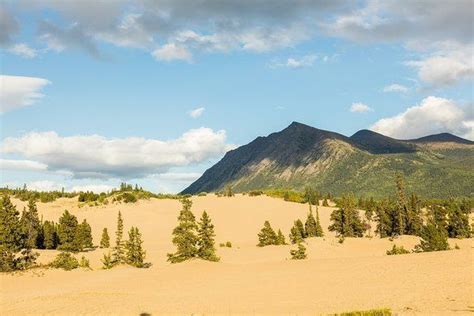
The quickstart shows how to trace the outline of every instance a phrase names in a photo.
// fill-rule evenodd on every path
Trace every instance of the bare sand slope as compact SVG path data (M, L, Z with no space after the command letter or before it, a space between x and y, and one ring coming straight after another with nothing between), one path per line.
M308 260L294 261L288 259L291 246L256 247L257 235L265 220L269 220L275 229L281 228L286 236L295 218L306 219L307 206L266 197L246 197L220 198L210 196L193 198L193 210L198 217L203 210L207 210L216 227L217 243L231 241L233 248L218 248L219 263L195 261L172 265L166 262L166 253L172 251L171 234L181 207L179 201L154 199L130 205L114 205L78 208L76 200L62 199L52 203L38 205L43 218L57 220L66 208L81 219L86 218L93 228L94 242L98 245L102 229L107 226L113 243L118 209L122 211L126 228L137 225L143 233L148 260L154 265L148 269L137 269L125 266L107 270L100 270L102 254L108 250L98 249L84 254L91 262L94 271L77 270L69 272L39 269L20 274L0 276L0 315L57 315L94 314L98 315L181 314L205 314L308 315L386 307L400 314L473 314L473 250L471 240L450 240L451 244L457 243L462 249L445 252L388 256L384 253L394 243L410 249L418 242L417 238L405 236L392 242L387 239L372 238L348 239L341 245L327 228L332 207L318 207L326 237L308 239ZM47 263L56 255L57 251L41 251L40 262ZM23 202L15 201L22 208Z

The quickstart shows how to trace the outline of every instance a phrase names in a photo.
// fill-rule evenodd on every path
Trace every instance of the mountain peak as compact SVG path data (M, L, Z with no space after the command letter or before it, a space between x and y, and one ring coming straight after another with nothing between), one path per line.
M370 130L365 129L357 132L349 138L359 145L363 149L375 154L392 153L408 153L416 151L416 146L403 141L397 140Z
M438 133L440 134L435 134L415 139L409 140L412 142L424 143L437 142L451 142L455 143L473 145L474 143L474 142L457 136L449 133Z

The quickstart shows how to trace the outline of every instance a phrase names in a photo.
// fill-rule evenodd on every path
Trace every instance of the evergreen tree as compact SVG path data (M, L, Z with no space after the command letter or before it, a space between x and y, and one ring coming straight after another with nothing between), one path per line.
M28 203L28 209L23 211L22 216L20 222L24 233L27 237L27 244L29 248L42 248L43 239L41 225L36 205L34 199L30 199Z
M224 196L229 197L233 197L234 195L234 194L232 190L232 186L230 185L228 185L225 187Z
M258 236L259 242L257 246L261 247L271 245L276 245L277 243L277 236L270 224L269 221L264 221L264 226L258 234Z
M317 230L316 225L317 227L316 221L312 213L311 204L309 204L309 212L307 216L307 219L305 223L305 232L307 237L316 237L317 235Z
M281 230L279 228L277 235L277 239L276 244L279 245L286 245L286 241L284 236Z
M111 254L109 253L103 255L103 259L101 260L103 264L103 269L110 269L114 266L114 262Z
M79 250L81 251L85 248L93 248L93 241L92 237L91 228L89 224L87 222L85 218L82 223L78 225L76 232L76 239L75 241L77 245Z
M77 229L78 225L78 221L76 217L68 212L66 209L63 214L59 220L58 230L59 244L58 249L68 251L78 251L80 248L80 244L77 242L76 237Z
M104 228L102 234L100 244L100 248L109 248L110 246L110 237L109 237L107 228Z
M46 249L56 249L59 241L59 238L57 234L57 231L55 223L51 221L45 221L43 224L43 229L42 227L43 235L43 248Z
M115 265L116 264L120 264L125 263L124 243L123 238L123 221L122 216L120 211L119 210L117 222L116 238L115 247L113 248L112 259ZM123 186L126 187L126 185L124 182Z
M423 221L421 215L421 211L420 202L416 194L412 193L409 202L408 207L407 220L405 230L406 235L415 235L419 236L423 225Z
M320 221L318 208L316 208L316 237L322 237L324 236L324 232L321 225Z
M402 175L399 172L396 176L396 182L397 194L396 207L393 211L392 231L392 235L398 235L400 236L404 234L405 230L405 224L407 216L407 209L405 197L404 187L404 183Z
M146 253L143 249L142 245L143 243L139 230L135 227L131 227L131 228L128 234L129 238L125 245L126 253L126 262L130 265L140 268L144 267L144 260Z
M289 238L292 244L294 244L302 242L304 237L304 230L302 226L302 224L300 220L296 220L298 221L295 221L293 227L291 228Z
M173 254L168 254L168 260L172 263L177 263L196 257L198 252L197 245L198 237L196 234L197 228L195 217L191 211L192 201L186 198L181 201L183 206L183 207L178 218L178 225L173 231L173 236L172 243L177 247L177 251Z
M297 245L298 247L299 248L290 250L291 259L294 260L300 260L305 259L307 258L306 251L306 247L300 242L299 241Z
M427 252L436 251L449 250L448 238L448 234L446 230L441 225L437 224L433 217L430 217L427 224L423 228L421 232L421 237L420 244L415 246L415 251L420 252Z
M376 206L375 215L375 219L377 223L377 227L375 233L376 233L381 237L379 238L384 238L390 236L391 236L391 226L392 228L391 218L388 213L388 208L387 201L383 201Z
M357 210L356 209L356 202L354 197L351 193L342 197L339 209L332 211L330 218L333 223L327 228L331 231L335 231L339 236L344 237L362 237L365 229L365 227L360 218Z
M220 258L216 255L215 241L214 238L215 237L214 226L211 221L211 220L206 211L203 211L202 215L198 224L198 244L197 242L198 248L197 253L198 257L205 260L214 261L219 261Z
M16 208L11 202L10 198L6 194L0 198L0 272L9 271L24 268L23 262L30 257L26 254L21 252L27 245L27 237L24 233L20 222L19 213Z
M450 238L469 238L471 234L469 222L469 213L464 211L459 203L457 203L453 200L450 200L447 205L448 211L447 231Z
M329 207L328 200L325 198L323 201L322 206L327 207Z
M319 203L319 195L314 189L310 187L306 187L305 190L303 198L304 198L305 202L309 203L311 205L318 205Z

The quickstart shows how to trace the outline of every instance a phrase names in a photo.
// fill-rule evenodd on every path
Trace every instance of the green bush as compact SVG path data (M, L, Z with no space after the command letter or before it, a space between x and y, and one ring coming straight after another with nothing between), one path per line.
M356 311L346 312L338 314L333 314L330 316L391 316L392 314L391 310L389 309L371 309L373 310L361 311Z
M79 267L79 263L78 261L71 253L67 252L61 252L61 253L57 255L55 259L49 265L53 268L66 270L67 271L75 269Z
M199 193L198 194L199 197L207 196L207 193L205 192L201 192Z
M137 202L137 197L132 193L126 192L121 195L121 196L124 202L127 203L133 203Z
M410 251L406 249L402 246L398 247L395 245L394 244L391 250L387 250L386 253L388 255L395 255L406 254L410 253Z
M91 271L90 263L88 259L83 256L82 255L80 262L79 261L79 266L82 268L90 269Z
M306 259L307 257L306 252L306 248L302 243L298 243L298 247L299 248L290 250L291 259L294 260L299 260Z
M231 248L232 248L232 243L229 241L227 241L225 245L226 247Z

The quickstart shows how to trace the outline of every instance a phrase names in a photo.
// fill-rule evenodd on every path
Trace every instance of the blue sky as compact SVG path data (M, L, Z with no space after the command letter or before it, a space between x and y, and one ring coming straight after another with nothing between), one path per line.
M472 1L458 1L454 7L447 2L375 1L345 2L281 2L277 5L271 1L227 2L203 1L197 8L189 1L95 1L65 2L42 0L41 1L5 1L0 5L1 89L0 101L2 184L16 186L26 183L32 188L45 189L57 188L106 190L123 181L136 182L153 191L177 192L185 187L232 148L281 129L295 121L348 135L366 127L390 136L405 139L441 132L449 132L470 139L474 138L473 89Z

